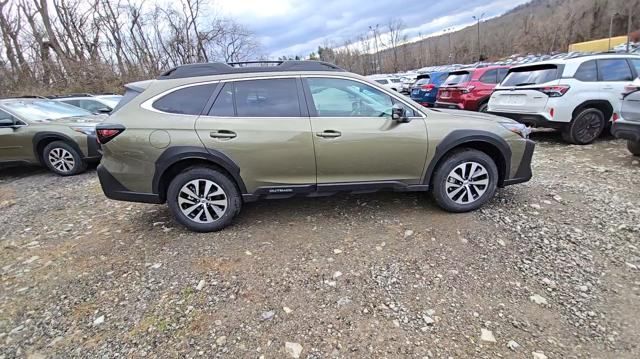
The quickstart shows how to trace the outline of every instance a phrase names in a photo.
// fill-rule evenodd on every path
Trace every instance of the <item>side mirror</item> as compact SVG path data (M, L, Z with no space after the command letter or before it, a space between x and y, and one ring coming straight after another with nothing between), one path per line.
M112 109L108 107L105 107L97 109L97 114L107 114L113 111L112 110Z
M392 120L396 121L400 123L404 123L409 122L409 120L406 115L406 110L402 107L396 104L397 105L393 105L392 110Z

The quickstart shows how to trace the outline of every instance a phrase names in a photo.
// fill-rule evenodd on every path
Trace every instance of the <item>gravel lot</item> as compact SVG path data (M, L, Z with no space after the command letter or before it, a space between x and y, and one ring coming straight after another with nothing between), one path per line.
M39 168L0 169L0 358L87 357L149 357L338 358L400 357L639 358L640 316L640 162L626 151L625 142L608 139L585 147L564 145L558 133L535 133L538 144L534 158L534 179L529 183L502 189L494 200L479 212L457 215L443 213L421 193L391 193L257 202L246 206L233 227L216 234L192 234L173 223L166 207L105 200L94 171L72 178L59 178Z

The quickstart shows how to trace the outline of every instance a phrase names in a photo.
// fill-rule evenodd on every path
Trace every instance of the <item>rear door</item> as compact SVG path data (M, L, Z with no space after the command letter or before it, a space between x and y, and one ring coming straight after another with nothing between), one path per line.
M369 84L352 79L320 77L308 76L304 80L311 120L316 157L318 185L373 182L401 182L407 184L420 184L427 154L427 131L425 121L420 115L404 103ZM391 110L394 104L405 107L411 120L407 123L400 123L391 119Z
M221 152L235 162L240 168L240 174L249 192L253 192L261 187L268 191L274 190L265 188L285 186L287 193L297 192L296 186L306 189L316 185L316 167L310 123L299 77L277 77L273 78L238 80L220 83L215 100L211 108L196 121L196 130L202 142L208 150Z
M537 113L544 112L549 98L546 94L538 90L540 87L558 85L562 69L554 64L544 64L542 65L535 65L512 68L500 85L496 87L489 101L489 111L494 112L517 113Z

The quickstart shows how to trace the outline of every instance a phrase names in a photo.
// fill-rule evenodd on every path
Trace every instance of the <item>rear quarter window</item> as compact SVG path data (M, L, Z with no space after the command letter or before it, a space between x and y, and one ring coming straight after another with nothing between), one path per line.
M152 107L160 111L171 113L189 115L200 115L213 92L217 84L206 84L204 85L197 85L179 89L165 95L154 102Z
M591 81L598 81L598 72L597 65L595 60L591 60L585 62L580 65L575 74L574 78L580 81L590 82Z

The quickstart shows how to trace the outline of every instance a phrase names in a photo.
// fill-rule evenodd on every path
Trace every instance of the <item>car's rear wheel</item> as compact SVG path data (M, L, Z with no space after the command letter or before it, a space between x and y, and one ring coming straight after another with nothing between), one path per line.
M433 177L432 190L433 197L438 205L445 210L451 212L465 212L477 209L483 205L494 196L498 181L498 172L497 167L493 159L483 152L472 149L464 149L448 155L438 167Z
M635 156L640 156L640 141L634 141L628 140L627 145L628 150Z
M580 112L563 131L563 139L567 142L574 144L583 145L589 144L596 140L602 133L606 125L604 114L600 110L593 108L589 108Z
M228 226L236 215L240 212L242 201L239 191L233 182L225 174L210 168L199 167L190 169L176 176L171 182L167 191L167 203L175 219L190 230L198 232L211 232L220 230Z
M79 152L66 142L60 141L54 141L45 146L42 153L42 157L43 161L50 170L55 173L62 176L69 176L78 174L84 172L87 167L87 163L82 158Z

